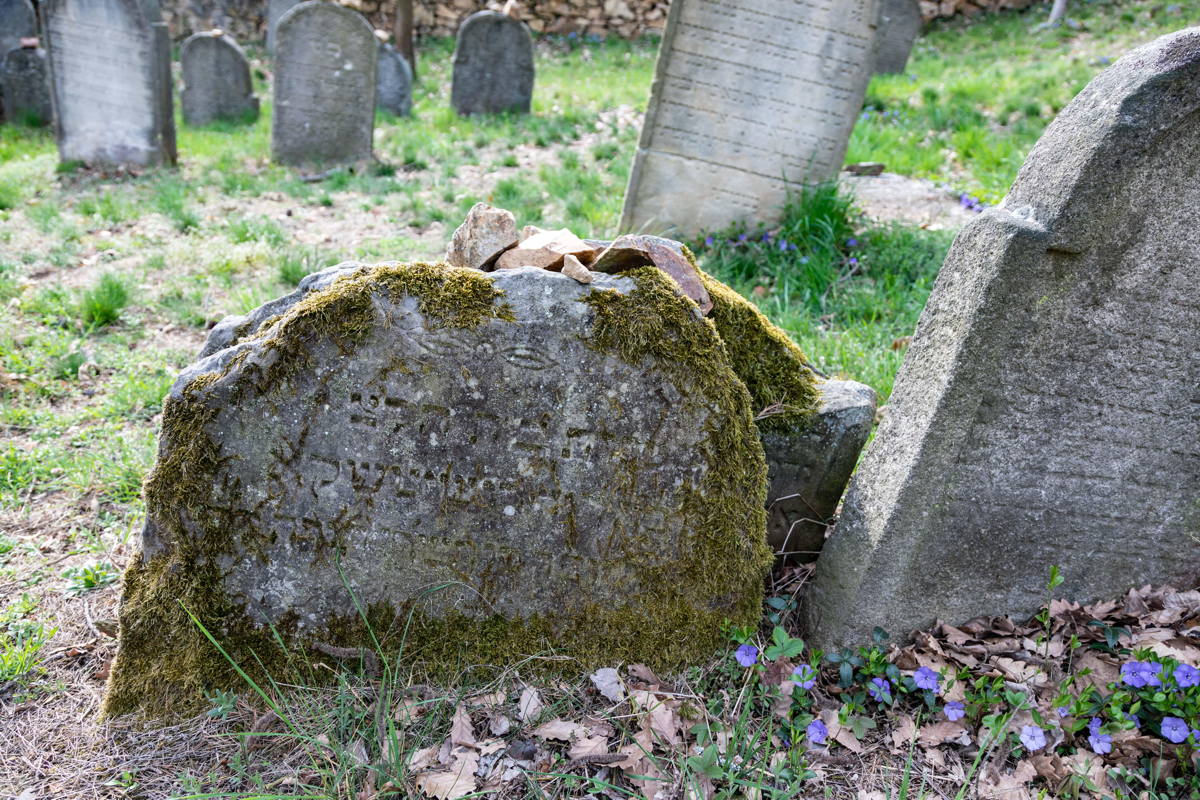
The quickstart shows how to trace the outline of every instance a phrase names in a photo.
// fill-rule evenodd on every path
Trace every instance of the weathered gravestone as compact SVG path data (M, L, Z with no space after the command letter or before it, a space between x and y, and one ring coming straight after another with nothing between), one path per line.
M375 110L377 41L369 24L359 13L323 0L310 0L294 7L283 16L276 31L274 93L272 120L272 160L291 165L343 164L364 161L371 158Z
M1061 567L1064 594L1084 603L1148 583L1192 587L1200 576L1200 315L1195 287L1200 280L1200 179L1200 28L1192 28L1134 51L1091 82L1058 116L1032 151L1005 201L964 227L943 266L891 395L887 415L852 484L842 517L821 557L806 614L820 645L867 641L874 625L898 635L940 619L955 625L981 614L1030 615L1044 602L1048 569Z
M876 73L900 73L904 71L916 39L921 31L923 19L918 0L881 0L879 27L877 37L874 69Z
M20 47L22 39L37 36L37 21L35 11L29 0L0 0L0 77L2 77L4 68L3 64L5 56L9 51ZM0 122L12 117L8 111L2 84L0 84Z
M648 108L626 194L621 228L631 230L665 231L689 236L747 220L766 221L777 219L788 195L804 183L832 179L841 168L850 133L858 117L873 64L873 36L878 18L876 0L814 0L794 9L769 0L677 0L671 4Z
M170 41L155 0L46 0L43 9L52 80L52 92L60 159L104 166L142 167L176 162L170 58Z
M140 709L158 715L203 704L202 690L238 685L237 676L200 630L201 624L245 669L283 674L286 655L272 641L278 633L292 653L313 654L312 646L369 644L357 609L363 609L386 649L405 639L405 652L451 672L465 664L506 664L551 646L592 665L626 659L673 665L709 655L721 642L723 620L752 625L759 617L764 572L771 559L764 537L766 470L745 386L737 379L718 333L662 273L647 267L619 277L596 273L590 284L532 266L494 272L421 264L334 268L308 278L294 295L221 325L213 334L224 347L184 371L167 399L159 460L146 485L147 517L140 554L126 573L119 648L106 701L108 714Z
M406 59L393 46L381 42L379 46L377 72L376 106L399 116L406 116L412 112L412 71Z
M459 28L454 59L451 101L456 112L462 115L511 111L526 113L530 111L535 73L532 38L526 25L519 20L495 11L480 11L467 18Z
M47 69L47 56L44 50L35 46L11 49L0 63L0 94L3 98L6 118L12 121L19 121L26 124L43 125L49 123L53 117Z
M180 60L184 86L181 95L183 118L189 125L205 125L220 120L246 120L258 118L259 103L253 92L249 62L237 42L219 31L194 34L185 41L181 49Z
M275 37L279 21L285 13L304 0L268 0L267 7L267 20L266 45L268 52L274 52Z

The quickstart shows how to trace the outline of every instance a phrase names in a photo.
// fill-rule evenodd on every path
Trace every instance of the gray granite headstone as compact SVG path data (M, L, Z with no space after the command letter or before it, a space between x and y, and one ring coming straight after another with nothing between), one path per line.
M176 162L170 55L170 39L154 0L48 0L42 5L47 47L50 58L53 102L60 157L64 161L78 161L105 167L142 167Z
M480 11L467 18L458 30L453 70L451 103L456 112L463 115L512 111L526 113L530 111L535 74L532 37L524 22L495 11Z
M3 98L5 117L10 121L19 121L27 124L42 125L50 123L53 117L48 76L46 52L37 46L11 49L0 63L0 94Z
M0 75L2 75L4 57L11 50L19 47L21 38L37 36L37 23L35 11L29 0L0 0ZM0 84L0 122L12 116L7 111L2 84Z
M369 608L376 637L402 636L412 657L475 664L528 661L524 654L558 646L585 663L623 657L660 663L707 656L722 640L723 619L746 625L760 616L762 583L770 558L764 539L765 466L748 398L714 329L660 272L628 278L597 274L590 285L533 266L495 272L421 264L334 267L307 278L293 296L218 326L221 348L184 370L167 400L158 466L147 482L147 524L125 582L120 646L105 706L110 714L139 708L156 715L203 697L197 690L232 671L181 607L253 671L252 651L269 661L277 634L297 653L313 644L372 645L356 622ZM643 331L664 330L634 343L620 340L631 320ZM689 341L688 348L657 347L667 336Z
M195 34L187 39L182 46L180 56L181 68L184 86L181 95L183 118L189 125L205 125L218 120L244 120L258 118L259 100L254 96L249 63L240 46L225 33L204 32Z
M272 159L280 163L299 166L345 164L371 159L374 127L378 42L370 25L360 13L324 0L310 0L294 7L281 18L276 31L274 62L274 99L272 113Z
M820 559L806 613L816 644L867 642L875 625L898 637L940 619L955 625L981 614L1031 615L1045 601L1048 570L1057 565L1065 580L1055 593L1083 602L1119 596L1129 587L1150 584L1195 587L1200 579L1200 250L1200 125L1200 28L1191 28L1134 50L1093 80L1058 116L1029 155L1007 197L963 228L946 259L895 384L884 420L853 482L842 517Z
M875 73L900 73L904 71L914 44L923 24L923 19L918 0L881 0L879 31L876 44Z
M841 169L851 131L859 115L873 64L873 39L878 19L877 0L819 0L782 4L774 0L672 0L640 141L626 192L621 229L686 237L748 221L767 223L777 219L788 196L804 184L833 178Z
M377 106L399 116L408 116L412 109L412 71L406 59L391 45L381 42L379 46L377 73Z
M303 0L268 0L267 7L267 19L266 46L269 53L274 51L276 29L279 21L285 13L298 4Z

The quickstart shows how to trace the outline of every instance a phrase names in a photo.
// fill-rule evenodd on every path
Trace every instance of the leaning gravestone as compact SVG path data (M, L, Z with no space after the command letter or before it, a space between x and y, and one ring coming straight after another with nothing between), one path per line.
M267 9L267 21L266 44L268 52L274 51L276 33L279 22L283 15L303 0L268 0Z
M875 57L875 72L889 74L904 72L914 44L923 24L923 18L918 0L881 0L880 18Z
M43 9L52 80L53 100L60 159L111 167L141 167L176 162L170 58L170 41L155 0L47 0Z
M443 264L336 267L309 277L291 297L221 324L213 335L225 346L185 370L167 399L159 460L146 485L147 517L140 553L125 576L119 648L105 705L109 714L139 709L158 715L197 707L206 691L240 682L221 653L207 643L201 625L244 669L282 676L290 654L370 643L359 609L387 652L403 651L451 673L464 664L509 664L551 647L591 665L623 660L675 665L708 655L722 643L722 623L753 624L761 612L762 580L771 558L764 539L765 462L752 419L751 402L714 328L664 274L649 268L621 277L595 273L591 283L530 266L488 273Z
M37 36L37 20L35 11L29 0L0 0L0 77L3 73L3 60L9 51L20 47L21 40ZM0 121L12 118L12 114L8 112L2 85L0 87Z
M184 86L181 95L183 118L189 125L205 125L220 120L245 120L258 118L259 104L253 92L249 63L241 48L233 39L219 31L196 33L186 40L181 49L180 60Z
M398 116L406 116L412 112L412 71L407 61L393 46L380 42L378 56L376 102L378 108L384 109Z
M480 11L467 18L459 28L454 59L451 102L455 111L461 115L496 113L511 111L526 113L530 112L535 72L532 38L526 25L519 20L495 11Z
M0 94L3 98L6 118L12 121L19 121L26 124L43 125L49 123L53 117L47 69L46 51L34 45L10 50L0 64Z
M375 110L377 41L369 24L359 13L324 0L308 0L288 11L278 23L275 45L275 73L272 130L272 159L280 163L294 165L343 164L365 161L371 158Z
M671 4L651 96L626 194L621 228L629 230L664 231L688 236L746 221L777 220L788 195L804 184L833 178L840 170L850 134L859 114L873 63L873 37L878 17L876 0L812 0L793 12L773 0L743 0L739 5L707 0L676 0Z
M1192 587L1200 577L1200 311L1195 288L1200 279L1200 185L1194 170L1200 159L1200 28L1192 28L1133 51L1091 82L1058 116L1032 151L1005 200L964 227L943 266L891 395L887 415L852 485L841 520L821 557L806 614L821 646L866 641L875 625L898 635L940 619L954 625L983 614L1030 615L1044 602L1047 571L1057 565L1065 578L1060 592L1084 603L1148 583Z

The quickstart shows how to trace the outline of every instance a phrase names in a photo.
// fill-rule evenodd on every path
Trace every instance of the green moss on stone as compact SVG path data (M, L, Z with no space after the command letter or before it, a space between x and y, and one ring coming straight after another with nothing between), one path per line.
M433 616L417 601L399 607L373 606L366 616L385 658L394 659L403 649L405 665L433 677L449 677L472 665L506 665L549 650L567 658L535 661L530 666L568 672L635 659L665 669L704 659L722 645L722 623L753 624L761 612L763 581L772 559L765 537L766 467L748 395L712 322L697 320L694 303L677 295L673 283L654 268L630 272L637 289L628 295L597 289L583 298L597 315L589 345L640 367L652 360L681 391L709 407L706 441L694 456L708 467L702 480L687 493L680 512L692 525L667 575L640 556L658 545L631 532L627 551L615 554L610 567L632 576L631 584L647 588L616 609L582 602L554 618L479 618L460 613ZM109 715L141 710L156 717L202 710L206 691L244 687L237 673L191 620L190 611L254 680L313 680L311 640L283 622L272 629L257 626L222 592L223 566L240 548L274 534L251 529L247 520L207 504L220 466L220 451L206 430L221 406L238 401L238 394L288 390L284 382L305 364L314 337L331 337L349 353L376 321L371 296L382 288L418 298L422 312L434 323L466 328L493 319L514 319L489 278L481 273L435 265L366 267L303 299L258 338L277 357L268 371L232 367L196 378L166 405L159 462L145 487L148 516L165 546L146 560L137 557L126 573L121 614L121 642L103 709ZM353 615L333 622L319 640L341 646L363 646L372 641L363 620Z

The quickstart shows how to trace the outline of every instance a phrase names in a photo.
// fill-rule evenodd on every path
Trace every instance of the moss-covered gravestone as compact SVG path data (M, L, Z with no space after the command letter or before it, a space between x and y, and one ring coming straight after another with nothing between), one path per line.
M308 278L300 291L215 331L209 355L182 373L166 404L158 462L146 485L147 518L140 555L126 572L119 651L105 704L108 713L188 711L199 705L205 690L240 688L231 659L253 675L286 676L293 665L318 657L313 645L360 646L377 639L385 656L403 652L438 673L473 664L500 664L552 649L582 666L633 660L668 666L706 657L722 642L722 622L753 623L759 616L763 573L771 559L764 537L766 470L748 391L736 374L715 325L660 272L648 267L582 284L564 275L528 267L489 273L435 264L338 267Z

